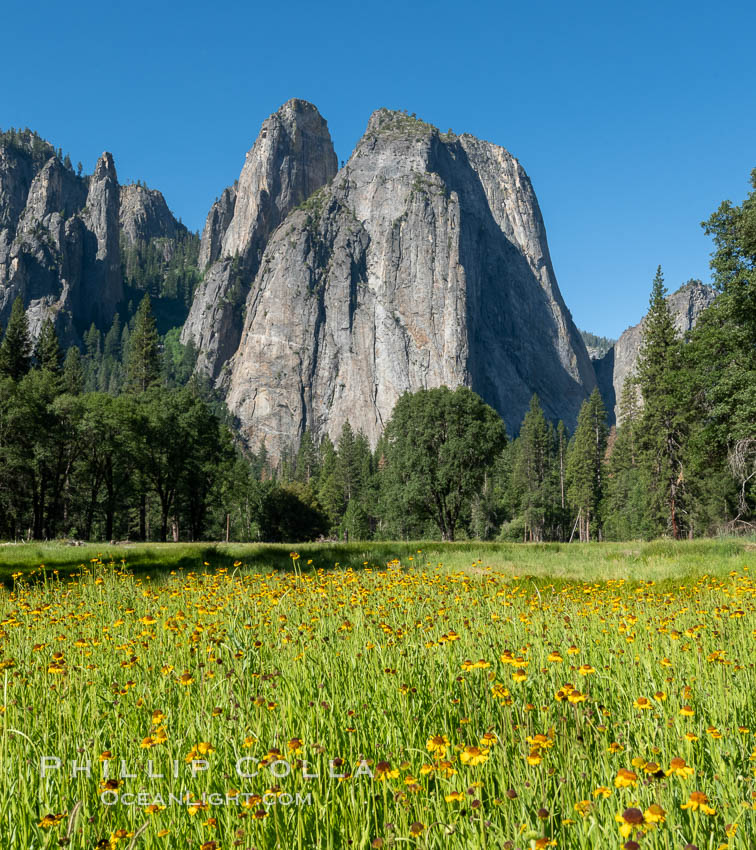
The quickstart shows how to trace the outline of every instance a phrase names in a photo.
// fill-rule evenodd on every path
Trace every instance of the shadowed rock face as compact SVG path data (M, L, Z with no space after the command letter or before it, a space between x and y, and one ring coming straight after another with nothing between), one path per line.
M189 316L184 326L182 337L184 343L192 341L199 351L198 368L214 378L237 349L243 325L243 308L250 286L258 271L263 252L272 233L290 211L336 175L337 161L326 122L313 105L293 98L263 123L259 136L247 156L237 184L226 190L210 210L203 233L200 249L200 267L210 264L195 294Z
M469 385L501 413L511 434L517 430L533 393L538 392L547 416L574 426L580 405L596 382L584 344L561 298L550 261L543 223L531 185L519 163L504 148L466 136L441 135L435 128L396 112L376 111L351 158L332 181L287 218L270 239L247 297L243 334L224 383L227 402L252 446L264 441L272 456L295 444L305 428L336 438L346 419L375 443L401 393L425 387Z
M603 358L594 361L598 384L605 404L610 425L618 421L620 400L626 380L635 372L642 343L644 318L640 323L627 329ZM681 336L694 327L700 315L716 298L716 290L697 281L691 281L667 297L670 310L677 332Z

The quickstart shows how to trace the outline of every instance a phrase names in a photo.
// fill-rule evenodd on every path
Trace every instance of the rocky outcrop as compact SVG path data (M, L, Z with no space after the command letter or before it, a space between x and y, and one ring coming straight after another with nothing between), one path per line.
M200 264L211 263L196 292L181 336L184 343L193 342L199 351L198 368L214 378L238 346L243 324L243 307L270 236L292 209L300 204L336 174L337 161L326 122L314 106L302 100L294 99L289 101L263 123L259 136L247 156L235 189L227 189L211 209L204 229L200 251Z
M179 225L169 209L161 192L151 189L139 184L132 184L120 187L119 204L119 222L121 234L127 246L132 246L139 242L146 242L157 238L175 239L179 231Z
M638 324L625 330L613 347L601 359L593 361L598 383L607 411L611 425L617 422L619 417L619 405L626 380L635 372L643 337L643 320ZM693 279L666 298L677 332L681 336L694 327L700 315L716 298L716 290Z
M112 156L105 152L98 162L94 174L87 178L78 176L60 160L51 147L32 134L16 134L11 144L5 136L0 140L0 325L6 322L14 300L19 295L24 299L31 335L36 336L46 318L53 318L64 343L77 339L76 327L86 327L91 321L108 322L123 294L119 254L119 188Z
M119 237L120 191L112 155L104 152L97 163L93 175L89 178L86 205L81 215L86 231L85 253L81 286L78 292L78 303L74 308L77 318L92 321L102 326L109 322L123 296L123 285L121 272Z
M596 383L586 348L561 298L550 260L542 218L530 181L519 163L505 149L469 136L442 135L434 128L401 113L378 110L351 157L334 179L285 220L270 239L248 293L242 337L227 376L221 376L229 407L250 444L264 443L273 457L295 444L305 429L335 438L347 420L375 443L401 393L425 387L469 385L501 413L511 434L517 431L533 392L538 393L547 416L574 426L580 405Z
M220 198L213 205L207 217L201 239L199 255L199 268L203 270L220 258L223 243L223 239L234 214L236 198L236 186L225 188Z

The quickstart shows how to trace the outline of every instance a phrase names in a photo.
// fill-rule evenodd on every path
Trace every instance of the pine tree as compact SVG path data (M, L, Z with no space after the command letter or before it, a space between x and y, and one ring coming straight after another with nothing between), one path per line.
M134 325L129 340L129 351L127 365L127 387L133 392L142 393L160 380L160 353L159 338L149 296L145 295L140 304L134 319Z
M343 495L343 488L337 478L338 455L336 449L328 435L324 435L319 448L320 462L320 467L318 483L318 499L327 515L332 527L337 526L346 508Z
M93 364L99 365L99 361L102 355L102 337L101 333L93 321L88 330L84 335L84 342L86 350L86 356L90 359Z
M483 482L478 493L474 494L470 508L470 530L472 535L478 539L489 540L493 538L499 529L500 522L497 522L498 508L496 486L496 465L500 463L500 457L494 461L494 469L485 473Z
M124 324L121 336L120 349L121 363L125 368L125 364L128 362L130 335L130 330L128 324Z
M695 491L698 526L714 533L726 522L730 529L752 530L756 527L756 172L751 173L752 190L738 207L727 201L703 224L706 233L713 237L715 249L711 262L713 284L721 291L718 298L701 316L685 349L695 391L692 397L693 419L688 450L690 478Z
M369 443L362 431L355 434L349 422L345 422L339 439L334 481L341 491L345 512L341 531L356 539L367 539L370 521L365 505L367 488L371 485L372 474L372 458Z
M603 484L603 464L607 438L607 430L605 409L598 389L594 389L589 399L584 402L579 412L577 428L569 447L568 454L566 476L568 484L568 496L573 507L578 509L580 536L582 542L591 541L592 525L595 537L599 537L601 524L600 512Z
M529 409L525 415L517 442L518 447L513 472L513 482L519 494L520 508L525 524L525 537L532 542L542 542L544 538L548 517L552 507L550 495L550 486L552 459L552 439L538 398L535 394L531 400Z
M83 391L85 383L85 375L80 351L78 347L74 345L69 348L66 354L63 369L63 387L65 392L74 395L78 395Z
M309 430L305 430L302 436L296 459L295 474L295 479L304 484L309 485L312 479L317 478L319 465L318 458L318 452Z
M559 420L557 428L557 433L556 444L559 468L560 496L560 508L564 511L566 507L566 466L568 439L566 428L563 421Z
M363 468L355 435L349 421L344 423L339 439L337 450L336 479L342 490L345 504L358 497L361 493Z
M639 433L642 461L649 476L650 518L652 529L657 533L669 533L675 540L680 538L685 524L684 511L685 483L683 452L686 427L684 405L682 398L684 389L680 345L668 306L661 267L657 267L650 298L650 308L643 325L643 338L638 361L638 382L643 398L643 409Z
M371 531L370 526L370 519L364 507L356 500L351 500L348 505L340 526L341 534L344 539L353 541L369 539Z
M120 319L120 315L116 313L110 328L105 337L103 352L105 358L111 358L116 361L120 359L121 353L121 335L122 331Z
M62 370L63 358L63 353L61 349L56 331L52 322L49 318L45 320L35 346L34 358L38 367L49 371L55 374L60 374Z
M375 469L370 444L364 432L358 431L355 437L355 462L359 484L358 500L369 515L369 509L371 488L375 485L374 479ZM377 486L375 490L377 496Z
M622 391L618 415L618 424L611 440L605 478L605 495L603 509L605 537L612 540L629 540L643 538L650 535L647 522L648 508L648 496L647 477L640 463L639 436L641 409L639 404L637 379L633 375L625 381Z
M93 322L83 336L84 346L84 355L83 360L84 364L85 384L86 391L98 391L98 378L102 361L102 334Z
M294 471L296 460L293 450L287 446L282 449L279 457L276 469L276 482L283 486L294 481Z
M110 371L109 382L108 386L106 390L108 394L115 396L119 395L123 388L124 379L123 376L123 368L120 362L116 362Z
M32 360L32 345L22 298L19 294L14 301L8 326L3 341L0 345L0 375L5 375L16 381L20 380L30 369Z

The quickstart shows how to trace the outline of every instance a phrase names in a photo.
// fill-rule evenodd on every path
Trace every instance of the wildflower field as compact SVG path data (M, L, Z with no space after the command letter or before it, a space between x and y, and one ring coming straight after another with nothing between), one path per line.
M264 571L243 560L150 574L130 572L128 562L95 557L71 574L45 568L15 574L0 596L0 765L0 848L335 848L745 848L756 847L756 580L756 553L750 545L690 577L617 559L611 578L548 577L548 552L540 576L521 573L500 559L472 558L449 565L420 547L381 562L320 563L317 550L287 553L288 568Z

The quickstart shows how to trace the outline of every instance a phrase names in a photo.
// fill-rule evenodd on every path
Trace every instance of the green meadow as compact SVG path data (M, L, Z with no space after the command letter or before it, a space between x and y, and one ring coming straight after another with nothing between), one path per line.
M125 546L7 545L0 548L4 584L0 594L0 847L32 850L62 847L119 850L190 847L208 850L282 848L581 848L750 849L756 842L756 582L756 546L746 540L679 543L536 545L406 543L281 546L171 545Z
M75 573L93 560L118 563L127 562L130 570L140 574L156 575L178 569L201 570L207 564L213 567L233 567L234 561L241 561L245 567L268 571L291 569L291 552L300 554L300 569L343 567L359 568L366 562L370 565L384 565L398 556L404 563L442 564L450 570L478 569L482 565L513 573L545 578L599 580L623 578L631 580L659 580L695 577L707 572L720 574L745 565L756 566L756 539L725 538L690 541L659 540L650 542L545 544L491 543L478 541L443 543L437 541L280 544L160 543L109 545L99 543L74 545L63 542L44 543L0 544L0 580L8 583L15 572L28 574L44 565L47 572L57 570L66 576Z

